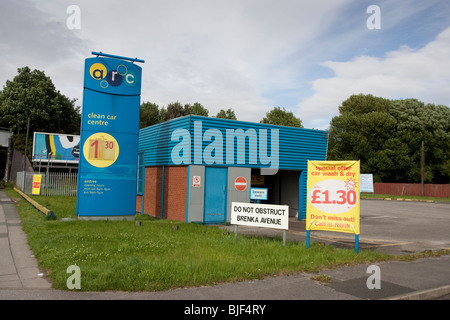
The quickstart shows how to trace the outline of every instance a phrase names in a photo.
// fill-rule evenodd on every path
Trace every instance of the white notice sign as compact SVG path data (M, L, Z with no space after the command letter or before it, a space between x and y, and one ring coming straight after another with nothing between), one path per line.
M197 187L195 188L201 187L201 176L193 176L193 187Z
M273 228L277 229L288 230L289 218L289 206L281 205L258 204L252 203L246 203L232 202L231 209L231 224L259 227Z
M268 198L268 188L251 188L250 191L250 199L255 200L267 200Z
M372 193L374 192L373 181L373 175L371 174L360 174L360 192L365 192Z

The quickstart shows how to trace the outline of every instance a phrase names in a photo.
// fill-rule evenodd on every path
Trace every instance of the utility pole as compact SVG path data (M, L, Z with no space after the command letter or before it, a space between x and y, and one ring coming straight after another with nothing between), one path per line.
M424 196L424 181L425 167L425 163L424 146L424 141L422 141L421 146L421 166L420 170L421 174L421 195Z
M30 122L30 117L28 117L27 126L26 137L24 154L23 171L23 188L22 190L25 194L26 187L25 189L26 177L26 168L27 156L28 138Z

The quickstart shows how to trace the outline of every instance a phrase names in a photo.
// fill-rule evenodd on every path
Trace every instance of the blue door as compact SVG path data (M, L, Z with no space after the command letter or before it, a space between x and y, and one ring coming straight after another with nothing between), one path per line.
M204 223L222 223L226 221L227 197L227 168L205 167L205 186L204 209Z

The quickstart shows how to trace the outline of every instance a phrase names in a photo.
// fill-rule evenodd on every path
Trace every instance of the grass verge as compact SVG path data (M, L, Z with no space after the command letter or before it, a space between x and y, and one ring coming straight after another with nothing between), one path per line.
M47 270L47 275L53 282L54 288L67 290L66 281L70 275L65 272L70 265L79 265L81 272L81 290L88 291L121 290L126 291L155 291L181 287L209 285L225 282L260 279L266 276L307 272L317 272L324 268L332 268L338 266L389 260L395 256L377 252L361 250L359 254L349 249L340 249L318 243L307 249L304 243L289 242L283 247L281 239L240 236L236 242L234 236L215 226L209 226L154 219L148 216L137 215L136 219L142 222L140 226L132 221L84 221L78 220L64 221L60 218L75 217L76 197L33 197L36 201L53 211L56 219L49 220L25 201L20 199L17 204L23 228L27 234L29 243L41 267ZM14 190L5 189L11 198L22 199ZM172 228L175 224L180 228Z
M361 198L366 199L374 199L372 198L381 199L406 200L425 201L446 202L450 202L450 198L449 197L445 198L437 197L415 196L410 196L406 195L402 196L398 195L378 194L374 194L374 196L373 197L371 193L361 193Z

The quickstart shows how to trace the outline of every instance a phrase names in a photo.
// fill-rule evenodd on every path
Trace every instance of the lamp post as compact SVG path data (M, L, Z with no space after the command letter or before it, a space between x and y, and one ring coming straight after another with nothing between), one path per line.
M425 160L424 145L424 141L422 141L421 144L421 165L420 169L421 175L421 196L424 196L424 188L425 164Z
M49 173L49 166L51 157L53 153L54 152L49 152L47 155L47 162L46 179L46 195L48 195L48 189Z

